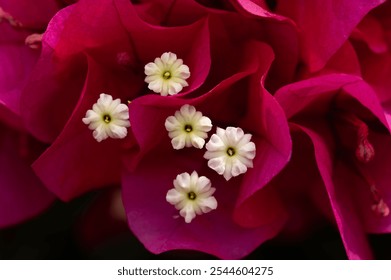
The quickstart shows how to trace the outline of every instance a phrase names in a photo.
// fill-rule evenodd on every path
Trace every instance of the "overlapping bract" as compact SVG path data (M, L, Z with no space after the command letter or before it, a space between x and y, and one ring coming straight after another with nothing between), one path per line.
M366 240L366 233L388 233L391 229L391 221L386 209L391 203L391 190L388 183L390 128L390 25L388 18L391 2L377 1L276 1L274 8L261 1L239 0L224 1L210 8L207 1L183 0L179 1L153 0L132 3L126 0L80 0L58 12L51 20L43 37L40 58L19 45L20 52L26 55L26 72L12 59L4 71L6 75L24 72L29 82L15 81L19 93L11 95L1 87L1 121L16 128L22 125L36 138L49 145L32 163L35 173L47 188L63 200L68 200L94 189L120 183L129 227L148 250L157 253L177 249L199 250L223 258L241 258L282 231L292 232L292 224L300 225L299 232L311 225L307 213L317 211L337 224L349 258L371 258L371 251ZM195 218L186 214L186 221L176 218L179 212L166 201L167 192L173 188L173 179L180 175L194 172L206 176L216 190L213 194L219 207ZM128 104L130 128L126 121L119 139L108 139L98 143L82 120L103 92ZM242 145L247 151L246 157L227 172L209 168L210 154L202 149L212 135L222 135L223 129L239 131L248 141ZM173 118L183 108L192 108L209 119L197 143L173 131L184 128ZM178 69L169 74L150 62L173 59L175 54ZM177 83L166 83L173 73L181 76ZM10 60L11 56L6 46L0 54ZM310 202L301 206L298 201L305 196ZM356 160L361 155L365 162Z

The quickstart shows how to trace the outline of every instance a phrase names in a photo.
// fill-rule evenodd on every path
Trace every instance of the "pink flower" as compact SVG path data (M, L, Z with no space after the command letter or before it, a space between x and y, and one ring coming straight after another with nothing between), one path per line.
M340 232L348 257L352 259L365 259L373 257L365 233L386 233L391 231L389 209L391 202L391 190L388 183L389 147L391 140L388 127L384 113L375 93L371 87L358 77L339 74L334 75L322 76L302 81L286 86L277 92L276 97L283 108L290 122L291 131L297 131L304 133L306 137L293 137L293 141L302 141L306 138L312 142L314 155L305 154L316 158L317 171L308 174L309 178L319 175L325 187L334 218Z
M208 31L205 20L198 21L191 25L174 29L150 26L139 19L132 5L126 1L101 1L101 5L94 5L92 11L88 1L83 1L60 12L52 21L44 37L43 53L32 83L34 90L26 91L22 103L25 122L34 135L44 141L53 142L49 148L34 164L35 171L50 189L65 201L92 189L120 182L122 159L127 148L134 146L131 134L123 140L111 139L99 143L92 137L92 133L82 121L87 112L98 99L101 93L106 93L126 104L145 92L144 65L168 49L176 52L192 69L193 74L189 79L190 86L185 91L190 91L200 86L208 72L210 62L207 50L209 43L207 36ZM134 37L134 44L129 41L129 35ZM196 48L191 45L194 41L199 43ZM85 25L84 30L77 27L81 25ZM31 101L30 95L37 96ZM54 161L61 165L53 165ZM200 59L203 63L196 63ZM85 10L92 12L86 14ZM148 37L144 36L147 31Z
M31 80L22 97L23 119L33 135L51 145L33 164L35 172L48 188L63 200L68 200L90 190L122 182L126 212L130 227L150 251L157 253L174 249L190 249L203 251L224 258L239 258L245 256L266 240L276 235L284 224L286 214L277 193L270 187L265 187L287 162L290 155L290 142L288 127L281 109L270 94L262 87L265 80L274 86L285 84L292 79L297 58L297 51L292 26L266 23L272 29L281 30L292 48L289 55L284 54L282 42L264 30L262 22L254 22L231 11L219 11L207 8L189 0L177 1L167 14L167 1L155 1L161 4L161 9L156 10L153 18L148 17L154 5L142 4L136 5L124 0L100 0L98 5L85 0L62 10L53 18L43 38L42 54ZM194 106L222 128L238 127L253 135L251 139L256 145L257 153L245 174L232 173L233 178L228 181L209 168L200 149L175 152L164 124L166 119L186 104ZM208 177L216 190L217 209L198 217L187 226L184 220L171 218L178 211L166 201L167 192L173 188L172 182L178 174L193 171ZM129 101L130 128L117 139L109 137L112 130L101 130L100 126L111 129L102 122L111 123L113 115L104 111L109 108L119 114ZM167 91L171 96L160 96L164 80L156 82L154 77L161 70L167 79L179 74L183 79L180 92ZM182 68L183 73L165 72L162 61L167 64L174 54L190 69ZM118 99L122 109L117 112L108 104ZM274 63L273 50L261 40L268 41L279 56ZM161 20L158 25L148 21ZM271 79L266 80L269 67ZM196 238L190 231L200 235ZM168 157L170 165L164 163Z
M264 74L272 57L271 49L264 44L252 43L245 50L246 56L236 74L226 78L208 92L198 91L190 97L182 98L147 95L134 100L129 107L133 133L139 145L138 155L144 155L138 165L132 170L126 171L122 183L124 204L130 228L145 246L155 254L176 249L189 249L202 251L223 258L241 258L248 254L264 241L275 236L284 224L286 213L275 190L267 185L286 163L290 154L290 141L284 117L277 103L257 82ZM255 144L257 153L253 161L253 168L249 168L246 173L228 180L208 167L207 161L203 155L206 151L195 148L174 149L164 125L166 119L185 104L190 104L212 121L213 125L224 128L228 126L241 127L246 133L252 133L252 140ZM213 195L217 201L217 209L196 217L189 224L181 217L174 218L178 215L178 210L165 200L166 194L173 186L173 180L183 172L191 173L195 172L210 179L211 185L215 190Z
M388 128L389 80L380 77L380 66L388 66L388 23L383 14L375 10L365 15L384 1L277 1L275 8L260 0L203 1L187 0L175 1L81 0L59 11L51 20L45 34L28 37L30 48L41 47L41 54L34 68L37 56L31 49L20 51L32 61L16 69L13 55L10 67L23 74L20 81L13 76L5 80L16 85L18 93L0 96L6 106L0 108L0 117L18 129L23 125L35 137L49 146L32 163L34 172L49 190L65 201L95 189L122 184L123 199L128 225L146 248L155 253L178 249L198 250L223 258L241 258L280 232L288 221L288 227L296 221L305 228L319 212L336 222L350 259L371 257L365 234L389 232L389 214L390 194L385 183L387 179L382 163L387 162ZM17 28L21 24L4 11L2 17ZM280 174L291 156L291 135L294 142L294 158ZM295 199L303 195L312 203L303 206ZM313 204L316 215L303 215ZM380 53L385 62L374 60ZM22 121L11 116L20 114ZM299 173L299 180L292 180Z
M52 144L33 165L35 171L48 188L64 200L68 200L89 190L120 182L122 159L129 161L126 151L137 147L130 127L128 137L123 140L108 140L98 144L91 136L91 132L80 120L85 117L86 113L98 99L101 92L120 99L122 103L132 102L141 96L151 92L144 81L144 66L166 52L175 53L190 68L191 75L186 81L189 85L180 93L185 95L202 87L205 93L222 80L236 73L243 57L236 55L242 52L243 46L232 42L238 42L237 37L244 42L251 39L268 39L268 35L262 31L262 25L243 18L232 12L220 13L202 6L190 0L180 1L174 5L165 23L168 27L152 25L143 20L154 6L145 4L135 5L123 0L109 1L101 0L100 5L90 5L88 1L81 1L59 12L52 20L44 36L42 54L37 67L22 98L23 119L30 132L40 140ZM296 56L278 59L271 69L272 73L283 68L270 83L274 85L284 83L292 77ZM167 3L163 1L159 10L154 15L155 20L166 14ZM244 32L234 26L250 25L255 31ZM277 53L282 53L281 43L271 39L271 44L276 45ZM232 60L228 65L227 58Z

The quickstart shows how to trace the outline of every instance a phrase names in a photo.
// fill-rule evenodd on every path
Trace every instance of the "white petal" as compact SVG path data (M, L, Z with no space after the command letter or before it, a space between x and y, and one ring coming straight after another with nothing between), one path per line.
M205 140L203 138L196 136L194 136L190 138L191 140L191 145L196 148L201 149L202 149L205 143Z
M169 95L174 95L180 92L183 88L181 84L177 83L169 83L168 86L169 84L168 91Z
M151 63L146 64L144 68L145 71L143 72L147 75L151 75L158 74L160 71L159 67L154 63L151 62Z
M178 136L173 138L171 141L173 148L177 150L182 149L185 147L186 141L186 136L182 135L180 135Z
M241 155L249 159L254 159L256 152L256 148L254 143L252 142L250 142L240 147L239 152Z
M175 181L174 182L175 189L176 188L187 190L189 188L190 180L190 174L186 173L182 173L177 176Z
M206 145L207 150L210 151L219 151L224 150L228 147L227 146L217 134L213 134L210 139L208 143Z
M210 189L211 189L211 182L208 178L204 176L200 176L197 181L196 184L197 189L199 193L202 193Z
M188 223L190 223L196 216L196 214L194 210L192 205L191 204L187 204L184 208L180 210L180 215L185 218L185 222Z
M246 165L241 162L242 161L237 160L235 161L233 161L232 166L231 173L234 177L244 173L248 170L247 169Z
M209 132L212 128L212 124L211 120L207 117L204 116L200 118L198 122L199 129L202 129L202 131Z
M208 161L208 165L211 169L215 170L218 174L222 175L224 172L226 168L226 163L224 157L221 157L217 158L213 158Z
M182 194L175 189L170 189L167 193L166 198L167 202L168 202L174 205L178 203L183 200L183 194Z
M180 122L173 116L169 116L166 120L165 122L165 126L166 130L170 132L171 131L177 130L180 126Z
M199 202L199 206L201 207L203 213L207 213L213 210L217 209L218 204L216 199L214 198L216 197L209 197L204 199L203 199Z

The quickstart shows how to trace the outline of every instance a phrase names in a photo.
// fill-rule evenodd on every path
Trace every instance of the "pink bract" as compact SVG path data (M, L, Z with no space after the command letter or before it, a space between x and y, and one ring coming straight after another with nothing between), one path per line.
M272 188L266 186L275 175L283 168L290 156L290 139L286 122L281 110L271 95L259 84L258 80L264 80L265 74L273 58L273 54L268 46L260 43L252 43L245 49L246 56L236 74L225 79L208 92L191 98L169 98L153 95L141 97L130 104L130 118L135 138L139 145L139 151L143 157L134 169L127 171L123 179L123 199L130 228L149 250L156 253L177 249L189 249L202 251L225 259L242 258L262 243L276 235L286 221L286 213L278 195ZM211 119L215 126L225 127L230 125L242 127L246 133L252 133L257 149L257 155L254 161L254 167L243 176L227 181L208 168L202 151L193 149L173 150L167 132L164 127L164 120L185 104L191 104ZM191 224L187 224L180 218L172 218L179 212L165 200L165 195L172 186L173 179L180 173L194 171L209 178L216 189L215 196L219 204L216 211L197 217ZM268 213L268 215L259 215L259 213Z
M349 258L354 259L367 259L372 257L366 237L366 233L390 232L390 216L382 217L371 210L372 204L371 187L369 177L373 180L383 199L389 206L390 202L390 189L387 180L388 173L384 171L383 166L388 166L388 160L384 155L378 155L391 144L389 132L384 113L375 93L368 84L358 77L338 74L309 79L284 87L277 92L276 97L289 119L291 128L302 130L311 139L313 146L318 169L328 195L333 213ZM338 126L344 127L344 123L341 117L346 112L351 112L369 125L369 138L375 149L375 158L367 164L360 163L353 157L357 142L348 140L352 135L348 133L351 128L345 124L344 132L340 132Z

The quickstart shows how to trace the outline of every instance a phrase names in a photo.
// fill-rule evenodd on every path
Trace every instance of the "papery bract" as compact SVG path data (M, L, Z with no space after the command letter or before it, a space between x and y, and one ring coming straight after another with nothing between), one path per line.
M388 174L381 174L382 166L388 165L386 157L376 158L371 162L367 164L358 163L354 153L357 144L354 140L354 134L349 133L353 128L343 120L344 112L350 112L367 123L370 129L369 139L374 146L376 151L382 151L389 144L391 140L383 111L374 91L360 77L336 74L306 80L284 87L277 92L276 96L290 121L291 129L298 129L305 133L312 142L317 166L327 192L330 202L348 257L352 259L366 259L372 257L367 239L365 235L368 232L389 232L390 217L382 217L372 211L373 196L371 182L367 179L371 177L386 203L390 205L390 190L385 179ZM343 129L339 131L339 125Z
M37 137L50 142L56 139L49 148L34 164L34 168L38 175L53 192L63 199L68 200L89 190L119 182L121 169L121 157L126 146L132 146L132 134L121 141L112 142L108 140L100 145L93 139L90 132L81 120L96 101L100 93L104 92L124 102L131 101L138 96L146 92L143 75L144 65L168 49L175 52L185 59L192 70L192 75L189 79L190 86L185 90L193 90L201 85L209 69L208 46L209 48L208 28L204 19L191 25L179 28L161 28L148 25L139 19L131 4L125 1L101 1L100 6L94 5L94 13L83 14L86 9L92 12L88 1L83 1L62 11L53 19L45 36L43 54L39 63L39 73L33 79L35 91L25 92L23 104L25 111L24 117L29 128ZM197 49L190 44L190 37L199 42ZM53 160L61 163L61 167L52 165ZM59 98L64 100L63 106L59 106ZM80 29L76 27L83 23L86 28ZM32 94L36 95L33 101L28 97ZM143 36L147 31L151 36ZM83 80L84 86L78 90ZM75 163L80 164L79 168L75 167ZM178 36L185 32L186 36ZM133 43L128 39L133 37ZM51 84L46 83L49 78ZM202 63L196 63L199 59Z
M0 31L2 35L0 39L0 58L1 62L0 73L0 119L1 125L0 143L1 161L0 184L0 227L10 226L34 217L49 207L54 200L54 196L45 189L30 167L31 162L44 147L30 136L26 131L20 119L20 103L21 92L27 81L39 56L39 51L33 50L25 45L25 38L33 32L43 31L50 18L59 7L55 1L37 1L33 4L29 1L0 1Z
M265 186L271 179L286 163L290 154L290 141L284 116L274 99L259 85L259 79L263 80L272 58L271 50L265 44L251 43L244 50L246 55L236 74L226 78L209 91L191 98L164 97L149 95L136 99L130 105L130 119L135 137L138 144L140 161L133 170L126 171L123 181L123 198L130 228L149 250L155 253L176 249L189 249L202 251L223 258L241 258L248 254L264 241L276 235L284 223L286 214L278 196L272 188ZM253 140L259 152L254 160L254 167L241 177L234 178L228 182L223 178L208 168L202 151L194 149L173 150L164 126L165 119L184 104L190 104L209 117L215 125L223 126L236 125L253 134ZM216 210L198 217L188 225L182 219L176 219L177 212L165 199L167 191L171 188L173 179L181 172L190 172L194 170L209 178L216 189L214 195L219 205ZM250 203L253 199L260 203ZM260 211L268 215L258 215Z
M300 33L301 43L301 54L307 66L311 72L319 70L323 68L332 55L342 46L355 27L370 10L384 2L385 0L366 1L368 0L353 1L347 0L343 1L331 0L333 1L301 0L294 1L290 0L279 0L275 12L290 18L296 23Z
M391 69L391 22L389 16L391 12L391 2L387 1L369 13L360 23L351 35L350 40L355 48L360 64L363 78L373 86L385 110L388 123L391 124L391 85L390 81Z

